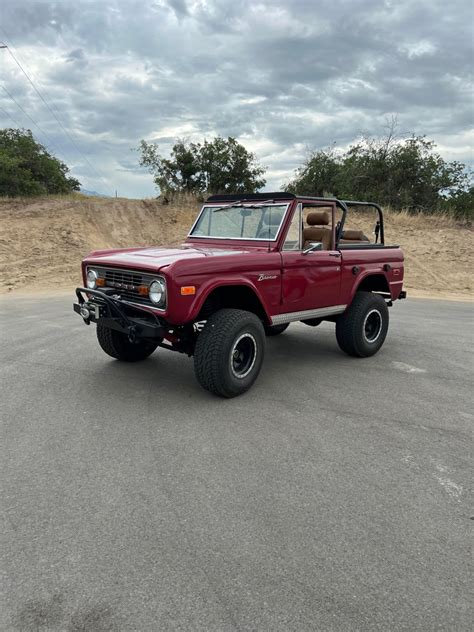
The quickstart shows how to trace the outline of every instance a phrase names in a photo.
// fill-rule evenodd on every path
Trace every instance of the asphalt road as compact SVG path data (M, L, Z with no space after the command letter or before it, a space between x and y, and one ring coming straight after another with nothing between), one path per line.
M215 398L197 387L190 358L160 350L145 362L129 366L110 359L98 347L93 326L86 327L71 308L72 298L6 299L1 300L1 407L0 482L3 523L0 529L0 630L105 631L230 630L294 631L317 630L470 630L469 606L470 552L467 532L473 525L468 500L472 444L472 306L460 303L408 300L392 307L389 336L379 355L365 360L350 359L338 350L332 324L312 328L295 323L280 337L268 340L266 359L258 383L244 396L228 401Z

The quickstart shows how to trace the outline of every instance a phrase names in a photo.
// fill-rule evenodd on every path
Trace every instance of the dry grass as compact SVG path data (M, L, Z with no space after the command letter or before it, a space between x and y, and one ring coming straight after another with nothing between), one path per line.
M472 298L474 288L472 275L474 236L472 229L459 223L450 216L442 214L438 215L413 214L388 209L384 211L385 242L399 244L405 252L405 286L412 295L454 297L468 299ZM346 226L362 229L370 238L376 218L373 212L359 212L348 215Z
M134 246L176 244L184 240L201 203L195 197L185 194L174 198L164 206L162 200L152 199L139 200L87 197L80 194L53 196L35 199L0 199L0 292L72 287L80 281L80 260L93 249ZM473 230L459 225L452 217L439 215L416 215L388 210L385 214L385 228L386 242L401 244L406 256L406 287L410 294L452 297L468 299L472 296ZM376 215L358 210L348 216L346 227L360 228L370 236Z

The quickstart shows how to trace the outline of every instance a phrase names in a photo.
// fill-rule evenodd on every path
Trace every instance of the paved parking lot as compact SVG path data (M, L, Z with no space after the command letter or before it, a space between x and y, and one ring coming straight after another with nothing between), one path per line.
M338 350L332 324L312 328L295 323L280 337L268 340L264 369L254 388L244 396L225 402L201 390L194 379L191 359L159 350L145 362L131 366L111 360L98 348L93 327L85 327L71 309L72 297L15 299L10 296L1 300L1 368L0 505L2 514L0 562L2 594L0 630L106 631L205 630L305 631L310 630L468 630L470 552L467 532L473 525L468 500L472 445L472 305L452 302L408 300L393 306L388 339L379 355L365 360L350 359Z

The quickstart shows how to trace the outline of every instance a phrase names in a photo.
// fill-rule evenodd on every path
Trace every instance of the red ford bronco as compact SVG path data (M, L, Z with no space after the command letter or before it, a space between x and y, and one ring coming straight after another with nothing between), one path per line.
M179 248L153 247L94 251L82 261L84 287L75 289L78 300L74 307L87 324L96 323L99 344L107 354L119 360L131 362L145 359L159 347L194 356L195 375L202 387L219 396L230 398L247 391L259 375L264 356L265 337L281 334L291 322L300 321L313 327L324 321L335 322L337 343L350 356L365 357L375 354L384 342L389 325L388 308L395 299L406 298L403 290L404 256L398 245L385 245L383 214L378 204L325 198L305 197L279 193L212 195L203 206L185 242ZM352 207L372 207L378 214L372 243L361 231L346 229L346 219Z

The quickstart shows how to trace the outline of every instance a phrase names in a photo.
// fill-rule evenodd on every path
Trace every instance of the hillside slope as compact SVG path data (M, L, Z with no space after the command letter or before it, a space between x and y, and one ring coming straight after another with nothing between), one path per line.
M177 244L184 239L200 206L192 200L164 206L157 200L139 200L75 197L26 200L0 200L0 292L25 291L71 288L80 283L80 261L91 249L150 245ZM386 242L401 244L406 256L406 288L410 295L447 297L470 299L473 290L472 271L473 231L459 226L452 221L431 216L409 216L403 213L386 212ZM367 229L369 217L363 214L352 216L348 226Z
M182 204L179 209L164 206L156 200L140 200L93 198L74 198L49 198L34 200L0 200L0 267L1 271L0 292L21 289L59 287L71 287L80 283L80 260L93 249L169 244L178 244L184 239L200 205L190 203Z

